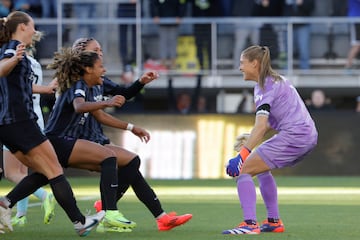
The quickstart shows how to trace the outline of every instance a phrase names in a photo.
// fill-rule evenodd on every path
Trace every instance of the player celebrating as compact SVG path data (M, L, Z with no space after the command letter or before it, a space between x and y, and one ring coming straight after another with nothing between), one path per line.
M30 62L32 71L31 77L33 84L33 105L34 111L38 118L37 123L43 131L44 127L44 122L40 104L40 94L49 94L53 93L57 87L57 81L53 80L47 86L43 86L43 76L40 63L33 57L35 50L35 46L36 42L39 42L42 36L42 32L37 31L34 35L32 44L26 48L27 57ZM3 147L3 157L5 177L12 182L17 183L21 181L24 177L28 175L28 168L18 160L16 158L4 145ZM54 214L54 212L56 201L51 192L47 192L44 188L38 188L33 194L42 201L42 206L45 212L44 217L44 223L49 224ZM29 197L27 197L17 202L17 213L12 219L12 225L24 226L27 221L26 215L28 207Z
M301 98L291 83L272 69L268 47L252 46L243 51L240 57L240 70L243 74L245 81L256 81L254 91L256 110L255 124L248 139L236 157L229 160L226 171L229 176L237 177L237 187L239 199L243 210L244 221L232 229L223 231L223 234L258 234L262 232L283 232L285 229L279 214L276 183L270 171L271 169L292 166L297 163L317 145L318 134L315 125ZM267 218L259 228L256 216L256 192L252 176L257 176L261 193L267 210ZM259 144L264 136L271 128L279 132L268 140L264 142L254 150L255 146Z
M187 222L192 218L192 214L186 214L178 216L174 213L166 213L162 207L160 201L153 190L146 181L139 169L141 160L138 155L118 146L111 144L109 138L104 135L101 125L102 123L112 127L123 129L121 121L100 111L98 111L98 114L94 113L88 116L82 129L83 131L78 137L99 143L111 149L116 153L118 161L118 183L119 181L117 200L122 197L131 185L136 195L145 205L150 211L156 220L159 231L168 231ZM158 72L147 72L136 81L130 87L125 88L115 84L105 77L102 85L93 90L93 94L98 94L90 99L95 99L100 100L103 94L108 95L121 94L128 100L137 94L145 84L149 83L158 77ZM100 44L94 38L80 38L73 44L73 48L79 51L94 51L102 56L102 52ZM117 228L112 228L106 225L105 218L99 225L97 231L105 232L110 231L130 231L130 228L123 229ZM137 134L141 128L130 124L125 128L133 133ZM100 120L99 113L109 119L106 123ZM104 203L101 203L98 210L104 209Z
M34 21L28 14L18 11L14 11L4 18L0 19L0 74L1 78L0 85L0 141L24 164L34 170L34 173L25 177L13 190L4 197L0 197L0 223L4 225L8 230L12 231L11 216L11 209L17 201L22 199L42 186L49 183L55 198L72 222L77 233L81 236L86 236L98 223L104 216L104 212L99 213L92 216L85 217L80 211L77 205L70 185L64 175L54 150L48 139L44 136L36 122L37 118L36 114L33 109L32 96L32 81L30 77L31 71L30 63L25 54L25 48L32 44L32 38L35 33ZM27 189L26 193L20 189Z

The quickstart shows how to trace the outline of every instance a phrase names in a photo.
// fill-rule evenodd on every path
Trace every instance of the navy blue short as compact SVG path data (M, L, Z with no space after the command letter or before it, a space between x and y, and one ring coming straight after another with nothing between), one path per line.
M59 163L60 163L63 168L67 168L68 166L68 161L72 152L74 146L77 140L78 139L67 137L62 137L47 135L49 136L47 136L54 148L58 158Z
M18 151L22 152L23 154L27 154L30 150L47 140L47 138L42 132L40 128L35 119L23 121L11 124L0 125L0 141L9 149L11 153L15 153Z

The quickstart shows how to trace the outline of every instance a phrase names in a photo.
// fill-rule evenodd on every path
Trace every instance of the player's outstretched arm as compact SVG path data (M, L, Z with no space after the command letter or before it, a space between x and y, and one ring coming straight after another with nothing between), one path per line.
M102 110L92 111L91 113L95 118L98 122L104 125L124 130L128 130L130 131L135 135L139 137L141 141L143 141L147 143L150 139L150 135L145 129L135 126L132 124L118 119L109 114Z
M73 100L73 104L75 112L79 113L90 112L109 107L120 107L125 103L125 99L124 97L120 95L116 95L109 99L109 100L94 102L84 101L86 100L82 97L77 97Z

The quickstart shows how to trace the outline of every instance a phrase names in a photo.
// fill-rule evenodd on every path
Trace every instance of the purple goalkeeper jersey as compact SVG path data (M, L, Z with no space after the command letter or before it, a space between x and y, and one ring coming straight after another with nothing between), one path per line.
M278 131L286 131L292 133L302 132L307 131L311 128L315 128L314 123L303 101L296 90L287 79L275 82L268 76L265 81L265 86L263 91L258 84L254 87L254 92L256 108L264 104L269 104L270 106L269 123L272 128Z
M270 105L270 111L268 120L269 124L274 130L279 131L276 135L259 146L257 151L264 161L272 168L279 167L292 166L301 159L305 155L313 149L317 143L317 131L314 123L303 101L296 90L288 80L284 79L281 81L273 81L273 78L267 77L265 81L264 90L257 84L254 89L254 95L256 107L266 104Z

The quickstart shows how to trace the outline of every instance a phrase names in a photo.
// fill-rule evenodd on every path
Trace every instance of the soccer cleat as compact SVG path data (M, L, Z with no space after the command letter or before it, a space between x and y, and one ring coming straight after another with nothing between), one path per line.
M96 232L100 233L111 232L132 232L132 229L130 228L125 228L112 226L106 225L104 224L104 220L102 220L97 227Z
M134 228L136 227L136 223L125 218L123 214L117 210L107 210L105 215L103 223L105 227L109 227L126 228Z
M186 223L187 222L192 218L192 214L186 214L177 216L175 212L173 212L164 215L158 219L157 220L158 230L161 231L166 231L170 230L175 227L179 226Z
M12 225L14 226L18 226L22 227L26 225L27 221L27 220L26 216L24 216L18 217L16 216L12 218L11 221Z
M221 233L226 234L238 235L243 234L258 234L260 233L260 229L258 224L256 223L255 225L251 224L247 224L246 222L243 222L239 224L238 227L232 229L226 230L225 230Z
M3 197L1 197L0 200L0 224L2 224L4 228L5 231L10 230L8 231L13 231L13 229L11 221L11 209L7 206L6 202L7 200Z
M54 217L55 213L54 214L55 209L56 201L53 194L48 192L43 202L43 207L45 212L44 217L44 222L45 224L49 224L53 217Z
M83 224L79 222L74 224L75 231L76 231L79 236L84 237L82 236L87 236L101 221L104 217L105 215L105 211L101 211L91 216L87 216L85 219L85 223Z
M263 221L261 226L260 227L261 232L273 232L280 233L285 231L285 228L282 221L279 219L276 223L270 222L267 219Z

